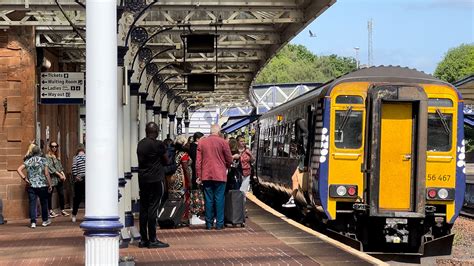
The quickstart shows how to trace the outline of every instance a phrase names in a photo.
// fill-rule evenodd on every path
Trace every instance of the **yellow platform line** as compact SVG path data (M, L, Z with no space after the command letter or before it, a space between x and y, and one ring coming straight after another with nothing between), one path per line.
M361 259L375 265L389 265L389 264L351 247L335 240L310 228L307 227L289 218L268 206L253 195L254 194L247 193L247 198L266 211L279 218L291 225L300 229L312 235L313 235L327 243L328 243Z

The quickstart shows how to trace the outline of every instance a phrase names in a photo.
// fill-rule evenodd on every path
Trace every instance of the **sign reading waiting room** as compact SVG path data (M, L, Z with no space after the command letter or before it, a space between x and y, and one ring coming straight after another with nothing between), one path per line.
M42 72L40 80L41 85L40 88L40 99L42 104L84 104L84 72Z

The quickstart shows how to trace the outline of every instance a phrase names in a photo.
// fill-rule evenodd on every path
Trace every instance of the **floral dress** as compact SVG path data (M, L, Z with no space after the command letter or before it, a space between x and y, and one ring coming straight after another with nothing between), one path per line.
M191 159L187 153L183 151L180 151L176 154L175 161L177 168L176 172L172 176L168 185L169 192L169 196L172 198L181 198L185 193L187 185L188 185L187 182L181 162L188 162L188 167L190 168L190 163ZM190 173L191 170L189 168L188 172Z
M189 214L190 199L189 188L190 184L185 175L183 168L182 162L188 162L188 173L191 173L191 159L187 152L179 151L175 157L175 162L177 166L177 169L170 180L170 183L168 184L169 196L171 198L175 198L175 199L184 197L185 201L185 211L182 217L182 221L187 222ZM191 178L190 176L187 178Z

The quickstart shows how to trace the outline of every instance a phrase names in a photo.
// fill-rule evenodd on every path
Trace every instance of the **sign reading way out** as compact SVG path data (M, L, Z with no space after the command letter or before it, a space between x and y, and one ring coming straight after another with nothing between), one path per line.
M84 72L42 72L41 75L41 81L40 98L42 104L83 104L84 100Z

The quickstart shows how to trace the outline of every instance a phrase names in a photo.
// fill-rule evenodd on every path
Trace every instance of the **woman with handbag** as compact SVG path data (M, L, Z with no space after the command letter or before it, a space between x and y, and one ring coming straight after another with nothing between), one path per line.
M175 163L177 167L175 172L170 176L168 186L169 198L175 199L179 199L184 197L185 201L185 210L181 220L183 224L188 224L189 220L189 213L190 197L189 193L191 180L191 165L190 163L191 159L184 146L187 140L182 134L176 137L174 148L175 148Z
M49 216L52 218L59 216L52 210L52 196L54 188L56 188L57 193L62 216L69 216L69 213L66 212L64 208L65 203L64 198L64 187L63 185L66 178L63 171L64 169L61 163L59 155L59 146L56 142L52 141L49 146L48 153L46 157L48 164L48 169L50 173L51 177L53 190L49 194L48 204L49 210Z

